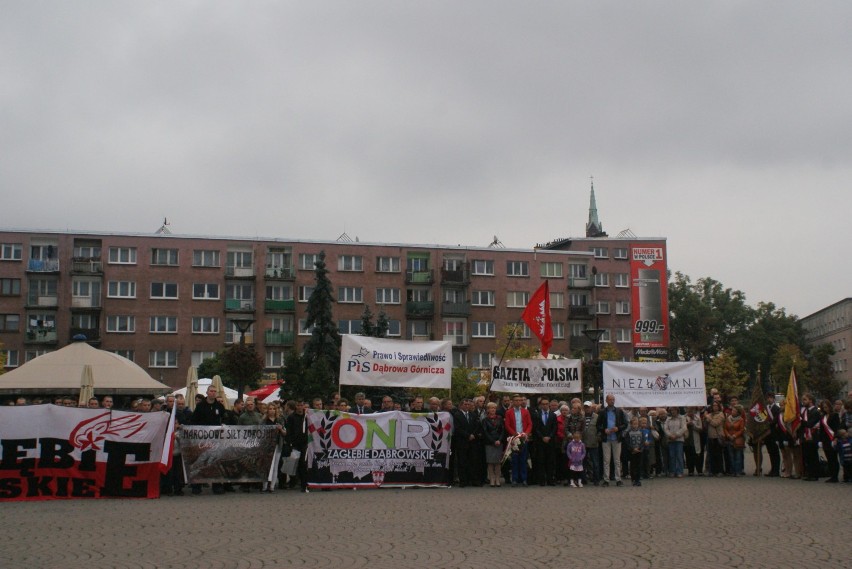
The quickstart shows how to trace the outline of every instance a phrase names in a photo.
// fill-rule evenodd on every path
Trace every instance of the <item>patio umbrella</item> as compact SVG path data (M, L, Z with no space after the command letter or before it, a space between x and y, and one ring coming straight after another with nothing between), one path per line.
M281 387L281 383L278 380L267 385L249 392L245 396L263 400L270 395L274 393L278 393Z
M191 365L187 374L187 384L185 398L187 407L191 410L194 410L195 406L195 399L198 392L198 383L197 368Z
M92 365L86 364L83 368L81 376L81 384L78 404L82 407L88 405L88 401L94 396L94 386Z
M229 410L232 409L232 405L226 393L225 388L219 375L214 375L212 384L216 389L218 394L223 398L223 402L225 409Z

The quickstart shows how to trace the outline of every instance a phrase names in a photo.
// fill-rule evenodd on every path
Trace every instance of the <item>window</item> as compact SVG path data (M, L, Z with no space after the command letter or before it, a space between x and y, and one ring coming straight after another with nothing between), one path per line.
M494 276L494 260L473 260L473 274L483 276Z
M313 333L314 327L312 325L309 329L306 325L306 319L299 319L298 331L298 335L309 336Z
M113 264L136 264L137 260L137 251L135 247L110 247L108 255L108 263Z
M214 317L192 317L192 334L218 334L219 332L220 322L218 318Z
M589 249L594 253L594 257L602 259L608 258L608 249L603 247L593 247Z
M400 261L399 257L377 257L376 264L376 272L387 272L396 273L400 272Z
M30 255L31 259L44 261L57 259L57 243L31 243L31 251Z
M360 334L362 330L362 324L360 319L358 320L339 320L338 323L339 332L341 335L348 334Z
M340 287L338 290L338 301L341 303L359 303L363 302L363 291L362 287Z
M52 350L45 348L38 349L30 349L26 350L25 355L25 362L28 362L36 358L51 352Z
M599 339L599 342L603 342L610 343L611 341L611 334L609 329L602 329L602 333Z
M152 255L151 260L151 264L153 265L178 266L178 250L176 249L153 248L151 251Z
M278 301L285 300L293 300L293 289L291 285L287 284L266 285L266 300L274 300Z
M550 292L550 305L551 309L560 309L565 308L564 299L564 293L560 292Z
M253 268L253 251L240 251L236 250L234 251L228 251L226 261L228 267L237 268Z
M466 302L465 295L465 291L461 289L449 288L443 289L443 298L444 302L448 303L457 304L461 304Z
M29 283L30 298L29 302L41 306L56 306L57 302L58 288L58 281L55 279L32 279Z
M588 296L584 293L569 293L569 300L570 306L588 306Z
M495 306L495 291L473 291L472 294L471 301L472 305L479 306Z
M271 351L267 351L265 357L265 368L279 368L283 366L284 358L284 352L279 350L275 350Z
M302 285L304 286L299 286L298 291L298 302L308 302L309 299L314 290L315 287L311 286L306 286Z
M101 285L100 281L74 279L72 282L72 297L80 298L84 298L96 300L100 301Z
M626 248L614 248L613 251L613 258L616 259L628 259L628 249Z
M431 333L431 322L425 321L409 321L407 324L407 332L410 339L430 339Z
M541 265L541 276L548 278L561 278L563 275L563 267L562 263L554 262L543 262Z
M10 368L19 366L19 354L18 350L0 350L0 352L4 353L5 357L4 359L5 361L4 367Z
M565 335L565 327L564 323L558 322L552 323L553 339L564 339Z
M584 332L588 328L588 324L582 323L571 323L570 328L571 326L571 337L585 337Z
M429 256L427 252L422 254L410 254L407 260L407 270L413 272L423 272L429 270Z
M155 282L151 284L151 299L178 299L178 287L177 283L171 283Z
M529 263L525 261L507 261L507 276L524 277L529 277Z
M193 266L198 267L220 267L220 251L216 250L193 250Z
M388 320L388 329L386 335L388 337L401 337L401 320Z
M407 301L412 302L430 302L432 298L431 295L431 289L407 289Z
M49 333L56 333L56 313L29 313L27 316L27 332L35 332L38 336L45 337Z
M88 330L96 330L98 327L98 322L92 314L86 313L72 313L71 322L72 328L78 328Z
M149 333L177 333L177 317L173 316L152 316L150 319L150 324Z
M338 259L338 271L363 271L363 257L354 255L341 255Z
M0 281L0 295L5 296L20 296L21 292L21 279L15 278L2 278Z
M624 288L629 287L629 275L626 273L616 273L614 276L614 283L615 287Z
M492 338L496 337L496 326L494 322L472 322L471 336L475 338Z
M216 357L216 352L212 351L192 351L191 354L191 364L193 367L197 367L201 365L205 360Z
M492 365L493 353L473 353L472 364L473 368L482 368L489 369Z
M136 283L132 281L108 281L107 296L111 298L136 298Z
M443 260L443 270L455 272L458 271L462 271L464 266L464 257L445 257Z
M444 332L443 336L445 341L450 341L451 345L458 346L463 346L467 344L466 331L466 321L462 320L445 320L443 323Z
M226 299L230 300L245 301L253 301L254 295L254 285L250 284L230 283L226 283Z
M319 259L319 255L315 253L303 253L299 254L298 261L298 268L301 270L315 270L315 264Z
M532 337L531 331L529 327L523 322L518 329L516 333L517 336L524 339L528 339Z
M582 279L587 277L587 266L584 264L569 264L569 277L574 278L580 278Z
M529 292L515 291L508 291L507 294L507 307L514 308L525 308L529 301L530 294Z
M610 303L607 301L597 301L596 312L598 314L610 314Z
M630 314L630 301L616 301L616 314L625 315Z
M399 288L376 288L376 304L401 304L401 294Z
M22 260L22 244L18 243L3 243L0 249L0 260L7 261L18 261Z
M463 368L467 367L466 362L467 358L466 357L466 351L454 351L452 354L453 363L453 367L459 367Z
M91 244L87 245L82 243L78 245L76 243L73 249L73 257L77 259L100 259L101 255L101 247L97 244Z
M0 332L17 332L20 327L20 315L16 314L0 314Z
M135 333L135 317L127 315L114 315L112 316L108 316L106 320L106 331L109 333Z
M594 285L597 287L609 287L609 273L597 273L594 277Z
M160 350L158 351L153 351L149 352L149 367L154 368L177 368L177 352L168 350Z
M627 328L620 328L617 330L616 343L630 343L632 339L631 334L632 330Z
M219 293L219 284L215 283L193 283L193 292L192 299L211 300L217 300L220 298Z

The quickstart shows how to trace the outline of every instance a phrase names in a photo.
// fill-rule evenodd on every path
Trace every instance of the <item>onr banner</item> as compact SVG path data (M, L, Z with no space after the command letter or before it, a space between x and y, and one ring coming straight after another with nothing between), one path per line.
M159 498L160 463L169 413L141 413L94 409L61 407L52 405L0 407L0 501L46 500L51 499L119 497Z
M335 411L308 410L308 440L307 455L308 487L313 488L341 488L425 486L446 486L450 484L449 473L450 441L452 422L450 414L446 412L415 414L398 411L361 415L352 415Z
M612 394L618 407L678 406L706 406L705 373L703 362L619 362L603 361L603 391L605 396Z
M273 481L277 475L276 471L280 456L280 448L277 427L273 425L231 426L182 426L179 438L185 476L188 483L244 483Z
M550 359L517 359L504 361L501 365L492 367L492 374L491 389L498 392L527 393L578 393L582 391L582 372L581 361L577 359L554 360Z
M448 389L451 387L452 351L450 343L446 341L427 341L421 342L383 339L356 335L344 335L342 339L340 373L340 383L346 385L438 388Z

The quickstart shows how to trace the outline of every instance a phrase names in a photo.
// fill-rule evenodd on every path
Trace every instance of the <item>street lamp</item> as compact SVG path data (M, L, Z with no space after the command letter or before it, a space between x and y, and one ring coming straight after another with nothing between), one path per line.
M584 335L592 342L592 365L591 369L595 369L595 377L593 381L594 389L597 393L598 387L602 380L602 369L599 378L597 371L598 371L599 359L598 361L599 354L598 350L599 346L599 342L605 331L604 329L588 328L583 331ZM596 403L600 403L597 396L594 398Z
M231 319L231 321L240 333L240 337L239 344L241 348L245 346L245 335L256 320L252 318ZM238 401L242 399L243 391L243 377L238 377L237 380L238 383L237 396Z

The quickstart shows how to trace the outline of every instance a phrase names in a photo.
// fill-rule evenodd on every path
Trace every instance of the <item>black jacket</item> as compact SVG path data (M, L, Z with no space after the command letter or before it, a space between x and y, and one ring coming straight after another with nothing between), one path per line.
M191 419L191 424L196 425L216 426L221 425L225 414L225 409L223 405L216 400L211 404L205 399L197 404Z
M628 428L626 416L622 410L617 407L613 407L615 414L615 425L618 429L615 439L620 440ZM601 437L601 443L606 442L608 439L606 432L607 424L608 407L604 407L598 412L597 430Z

